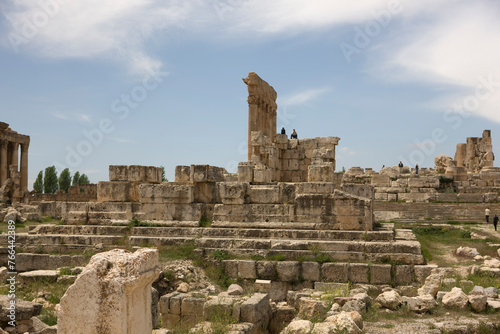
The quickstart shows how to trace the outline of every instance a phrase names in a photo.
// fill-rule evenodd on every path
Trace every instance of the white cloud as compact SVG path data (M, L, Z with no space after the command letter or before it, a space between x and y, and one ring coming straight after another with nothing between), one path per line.
M310 89L289 95L279 98L279 103L285 106L300 105L305 104L326 93L330 91L330 88L326 87L324 88Z
M69 117L65 114L60 113L56 112L51 113L52 116L59 119L67 120L68 118Z
M358 153L354 151L353 151L349 148L344 146L338 149L339 153L343 156L345 155L350 156L357 155Z
M198 1L158 0L96 0L64 1L60 0L44 1L20 0L7 0L0 9L9 22L4 38L4 44L15 46L21 51L28 50L47 57L56 58L81 58L104 57L120 60L126 64L132 72L144 75L148 69L158 70L161 62L153 56L149 56L145 50L144 43L153 33L185 22L192 7ZM52 6L41 6L48 3Z

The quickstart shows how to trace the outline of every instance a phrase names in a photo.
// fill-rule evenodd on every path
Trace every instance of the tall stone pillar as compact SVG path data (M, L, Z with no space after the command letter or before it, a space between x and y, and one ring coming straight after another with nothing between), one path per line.
M21 144L21 159L20 163L21 181L21 191L28 191L28 153L29 143L23 143L25 144Z
M18 170L17 168L19 165L19 143L13 142L10 144L12 145L11 158L11 165L15 165L16 166L16 170Z
M248 134L248 161L252 160L251 159L252 154L251 137L251 132L254 131L258 131L259 127L259 123L260 119L258 103L258 98L254 96L249 96L247 101L248 101L249 107L249 111Z
M4 140L0 142L0 186L2 185L4 181L8 178L8 156L7 152L8 148L8 144L7 140Z

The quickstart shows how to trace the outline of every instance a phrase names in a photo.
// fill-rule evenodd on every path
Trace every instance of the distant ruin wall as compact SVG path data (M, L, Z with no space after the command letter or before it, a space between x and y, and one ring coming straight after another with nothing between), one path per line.
M491 130L484 130L482 136L483 137L468 137L465 143L458 143L455 155L456 167L464 167L469 172L478 173L485 167L493 167L494 157L492 149Z
M97 201L97 184L84 184L80 185L71 186L68 190L68 194L61 190L54 194L43 194L33 193L30 198L30 202L32 203L44 201L51 201L74 202L93 202Z

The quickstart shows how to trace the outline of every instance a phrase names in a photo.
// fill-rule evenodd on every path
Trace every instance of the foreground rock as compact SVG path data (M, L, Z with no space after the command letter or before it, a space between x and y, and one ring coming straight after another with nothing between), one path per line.
M60 306L58 330L58 334L95 334L152 333L151 296L151 283L158 277L158 250L145 248L132 253L124 250L114 250L93 256L89 263L75 282L67 291L61 300Z

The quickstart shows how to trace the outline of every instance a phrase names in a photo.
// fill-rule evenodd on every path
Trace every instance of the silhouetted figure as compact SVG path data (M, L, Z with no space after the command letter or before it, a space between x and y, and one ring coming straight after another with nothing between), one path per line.
M286 132L286 131L284 127L282 127L281 132L282 135L287 133Z
M416 164L415 169L415 174L418 174L419 168L418 164Z
M494 226L496 232L497 230L497 226L499 219L497 215L495 215L493 219L493 222Z

